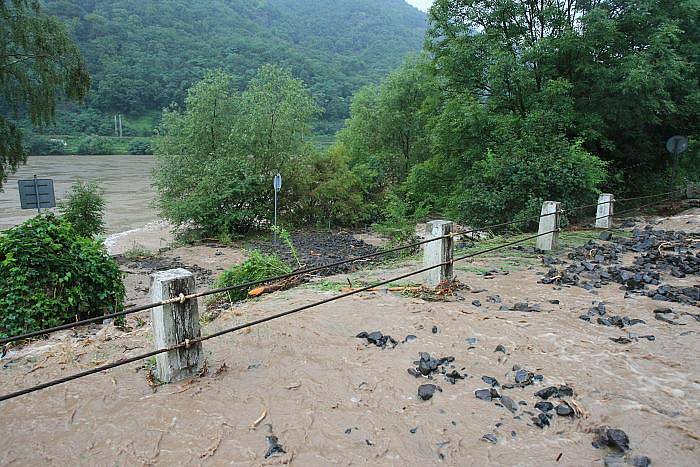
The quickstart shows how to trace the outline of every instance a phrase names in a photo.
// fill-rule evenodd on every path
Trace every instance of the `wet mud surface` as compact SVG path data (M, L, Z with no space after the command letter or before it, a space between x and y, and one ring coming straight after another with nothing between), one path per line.
M443 301L382 290L367 292L204 343L209 372L191 381L151 388L144 365L133 364L3 403L0 418L5 433L0 439L0 465L183 465L263 465L287 463L297 465L643 465L647 456L654 465L693 466L700 456L700 324L694 316L700 308L690 303L658 301L644 293L632 293L613 280L588 289L577 284L541 283L552 265L542 264L543 255L533 254L534 264L505 271L493 266L503 258L483 258L458 268L458 277L465 286ZM152 349L148 313L129 319L126 333L111 326L93 326L10 351L0 364L3 393ZM229 309L203 328L209 333L340 293L319 288L303 287L271 294ZM416 268L416 261L389 268L351 273L353 282L388 278ZM696 273L674 278L670 269L658 268L659 283L688 288L700 282ZM620 260L622 266L634 265L636 252L623 251ZM569 248L554 255L558 261L577 262ZM596 318L618 319L623 326L597 324ZM323 279L344 283L349 275L341 274ZM593 323L579 318L595 309ZM216 265L199 265L214 272Z
M251 244L250 248L257 249L268 254L274 253L294 268L311 268L341 261L345 259L359 257L372 254L380 251L380 247L376 243L377 237L372 238L368 235L360 235L344 232L330 234L326 232L302 232L291 235L291 241L297 255L296 259L292 251L284 241L279 238L276 244L269 242L256 242ZM354 271L382 261L383 258L370 258L319 271L315 274L326 276L341 273Z

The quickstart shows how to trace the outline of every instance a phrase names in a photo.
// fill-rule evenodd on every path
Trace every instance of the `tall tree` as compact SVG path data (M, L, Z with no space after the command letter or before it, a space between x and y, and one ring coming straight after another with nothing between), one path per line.
M22 145L22 133L15 121L21 112L26 112L34 125L52 123L58 99L63 96L75 100L82 100L89 90L90 78L81 54L66 32L64 25L56 19L43 14L38 0L1 0L0 6L0 94L2 98L0 118L0 189L7 176L20 164L26 162L26 154Z
M471 95L487 105L491 112L524 118L538 108L550 82L557 81L568 89L564 98L571 99L571 125L565 129L566 136L581 139L585 148L613 164L613 169L631 176L662 172L669 162L662 147L665 139L678 132L697 138L700 134L700 111L697 104L699 98L700 48L697 19L700 15L700 1L690 0L436 0L430 14L429 48L434 55L436 68L452 92Z

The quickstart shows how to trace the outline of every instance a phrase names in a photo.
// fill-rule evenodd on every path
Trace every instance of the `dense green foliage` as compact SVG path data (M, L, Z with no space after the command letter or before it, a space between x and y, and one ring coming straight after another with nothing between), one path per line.
M37 0L1 0L0 5L0 188L9 173L26 160L26 154L22 140L22 133L16 121L22 110L34 125L52 123L58 99L64 95L73 100L83 100L90 86L90 78L78 49L70 38L61 22L42 13Z
M546 198L562 201L569 206L592 202L602 187L615 193L666 191L669 186L670 158L663 147L667 138L675 134L688 134L692 147L683 157L685 178L697 178L700 132L699 88L700 62L699 23L700 5L697 1L547 0L539 2L520 0L436 0L430 12L425 56L410 60L378 86L368 86L356 94L351 107L351 115L335 149L349 158L352 173L362 174L366 203L383 203L386 221L380 227L406 232L410 223L429 214L443 215L476 225L535 216Z
M272 255L266 255L254 250L244 262L225 271L218 277L215 287L222 288L234 286L262 280L275 276L287 274L292 272L292 268L276 256ZM234 289L227 292L229 301L234 302L246 299L248 291L247 289Z
M14 335L121 310L125 293L118 265L107 253L100 242L80 236L66 219L56 217L52 214L43 214L0 234L0 336Z
M71 190L67 195L66 198L59 203L59 210L62 215L63 219L71 223L76 233L82 237L92 238L105 232L104 215L105 201L104 196L104 192L100 186L94 182L84 182L80 181L73 184Z
M280 215L296 222L354 222L361 216L361 199L347 194L360 184L350 173L342 159L316 155L309 137L309 125L319 110L306 87L288 71L275 66L263 66L242 93L236 90L231 76L223 72L210 73L199 83L189 90L184 111L174 108L165 112L159 138L154 142L158 163L154 176L159 195L159 206L164 216L178 226L210 235L227 236L270 225L273 215L272 179L277 172L281 173L284 181L281 194Z
M183 103L188 88L204 77L208 70L223 69L236 78L233 83L240 90L255 74L257 69L266 64L275 64L292 70L293 74L308 83L313 96L323 109L321 129L328 132L336 128L347 115L350 97L360 86L379 79L398 65L405 53L420 50L426 28L425 15L400 0L150 0L44 0L46 10L67 22L85 57L95 83L88 97L88 110L69 108L73 114L62 116L53 134L83 133L107 136L113 134L113 113L122 113L130 131L139 131L130 124L134 117L169 106L172 102ZM151 136L152 127L136 135ZM89 112L88 119L80 116Z

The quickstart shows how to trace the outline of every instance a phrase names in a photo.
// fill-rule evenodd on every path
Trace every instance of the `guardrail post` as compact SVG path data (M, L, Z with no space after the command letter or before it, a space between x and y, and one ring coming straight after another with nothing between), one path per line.
M168 348L191 339L201 337L197 299L191 299L182 302L178 302L159 306L151 310L152 325L156 349ZM183 348L156 355L156 377L163 382L171 382L195 376L201 369L204 364L204 356L201 342L193 344L187 348ZM184 269L180 268L171 270L157 272L152 275L151 288L151 298L155 303L186 296L195 293L196 289L195 279L192 273Z
M613 221L612 217L614 208L614 196L611 194L602 194L599 196L596 214L595 228L606 229L612 228Z
M687 186L686 195L687 199L699 199L700 197L700 183L689 182Z
M538 234L544 234L548 232L553 232L536 238L536 246L539 250L550 251L556 247L559 235L558 231L554 232L552 231L558 230L560 226L561 203L554 201L545 201L542 206L541 215L539 222Z
M454 242L451 236L453 225L452 221L438 220L427 222L426 229L426 239L447 236L447 237L428 243L424 244L424 267L429 267L444 263L440 268L435 268L425 273L423 282L426 287L434 288L444 282L452 283L453 279L453 252Z

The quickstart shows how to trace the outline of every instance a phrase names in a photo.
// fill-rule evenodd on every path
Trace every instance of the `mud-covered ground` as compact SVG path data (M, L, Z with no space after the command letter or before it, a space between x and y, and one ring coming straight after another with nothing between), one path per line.
M642 293L626 293L615 281L590 290L578 285L541 284L551 268L542 264L542 257L524 248L499 252L456 266L458 278L465 286L443 301L409 288L404 293L381 290L363 293L204 343L209 372L191 381L151 388L145 365L133 364L2 403L0 449L0 465L179 465L183 464L408 465L627 465L648 455L653 465L693 466L700 459L700 323L693 317L700 309L693 305L653 300ZM0 368L3 393L152 349L148 313L128 319L129 330L98 326L56 334L51 339L9 351ZM317 279L301 287L269 295L229 309L204 327L205 334L338 294L349 281L355 286L418 269L419 260L411 260L379 268ZM239 259L236 252L209 247L196 253L173 252L171 260L213 271ZM535 392L551 387L570 387L574 394L548 398L556 407L565 401L577 413L571 416L552 414L549 426L536 426L543 400ZM630 450L623 455L592 444L601 425L621 429L628 435ZM645 321L622 329L579 318L604 302L607 316L624 316ZM677 218L655 220L654 228L700 232L700 212L690 211ZM420 351L435 358L455 357L443 366L452 378L436 372L430 378L412 376L408 370L420 367ZM556 258L570 262L566 255L594 235L583 232L564 235ZM399 343L381 348L355 336L364 331L382 331ZM660 270L661 282L690 288L700 282L696 274L678 278ZM476 398L475 391L490 387L494 377L499 398L488 401ZM439 386L430 400L420 400L417 389L426 383ZM672 308L674 324L657 318L656 309ZM620 258L624 265L632 264L635 255L627 252ZM418 278L402 280L399 285L414 286ZM631 341L623 344L610 339L623 337Z

